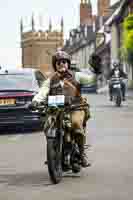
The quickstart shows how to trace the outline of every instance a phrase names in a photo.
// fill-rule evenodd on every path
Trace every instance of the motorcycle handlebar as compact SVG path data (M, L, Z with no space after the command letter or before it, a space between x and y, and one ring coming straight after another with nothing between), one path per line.
M65 104L63 105L56 105L50 106L48 105L48 101L46 100L39 103L37 102L32 102L30 106L29 104L29 109L32 111L37 111L42 112L43 110L47 110L45 109L52 107L50 108L69 110L75 110L73 109L77 110L81 109L87 106L88 106L88 105L87 101L85 104L85 102L81 104L80 99L80 97L74 98L73 100L73 97L69 97L65 98Z
M46 103L42 103L38 105L35 110L37 111L37 109L40 113L41 112L47 111L45 110L49 108L54 109L64 109L65 111L80 110L88 106L87 102L86 104L74 104L76 105L72 104L71 105L69 104L70 105L66 104L63 106L48 106L48 104Z

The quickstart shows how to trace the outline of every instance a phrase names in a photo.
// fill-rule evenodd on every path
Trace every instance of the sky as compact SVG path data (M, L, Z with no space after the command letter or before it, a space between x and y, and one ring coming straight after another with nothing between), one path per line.
M23 20L25 31L30 29L31 16L34 14L36 27L37 31L41 25L43 31L48 30L49 20L51 18L53 29L57 29L61 27L60 26L61 16L64 20L64 28L65 38L67 38L69 31L73 28L77 27L79 24L79 8L80 0L44 0L0 0L0 65L7 68L12 67L21 66L21 59L20 36L20 19L22 18ZM96 14L97 0L91 0L94 14ZM118 0L112 0L111 4L117 1Z

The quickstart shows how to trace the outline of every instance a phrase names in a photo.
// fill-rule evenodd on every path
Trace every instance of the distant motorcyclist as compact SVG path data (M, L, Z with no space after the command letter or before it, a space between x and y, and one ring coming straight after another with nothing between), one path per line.
M110 73L109 76L109 81L110 79L109 84L109 91L110 101L112 101L112 97L113 87L112 88L113 84L111 80L111 78L115 76L115 77L122 78L124 79L122 80L121 83L122 93L123 101L125 101L126 86L125 82L123 80L126 79L127 79L127 75L122 69L119 61L115 61L113 64L113 68Z
M78 103L79 105L84 103L86 101L81 97L80 88L80 84L88 84L90 80L90 78L88 75L81 72L72 72L70 68L71 64L71 60L69 55L65 52L60 50L56 52L54 56L52 58L52 62L55 73L49 78L44 82L38 94L33 98L32 105L35 106L39 103L44 101L48 95L60 95L71 96L73 100L72 99L72 104L74 104ZM71 113L72 127L74 134L80 135L79 147L82 159L82 167L86 167L91 165L88 161L87 155L85 152L85 130L86 122L88 119L90 114L89 107L89 106L85 108L87 109L76 110L72 112ZM94 77L96 76L94 72Z

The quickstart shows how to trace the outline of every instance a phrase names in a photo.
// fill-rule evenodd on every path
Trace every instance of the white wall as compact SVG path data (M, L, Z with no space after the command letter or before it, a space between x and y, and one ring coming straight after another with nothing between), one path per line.
M81 67L84 68L88 66L88 61L90 56L94 51L94 43L92 43L84 47L79 49L79 50L72 54L72 59L75 60L76 60L77 64L77 66L81 68Z
M111 62L112 62L117 59L118 59L119 48L118 45L119 38L118 37L117 28L115 24L113 24L111 28L111 46L110 44L111 50Z

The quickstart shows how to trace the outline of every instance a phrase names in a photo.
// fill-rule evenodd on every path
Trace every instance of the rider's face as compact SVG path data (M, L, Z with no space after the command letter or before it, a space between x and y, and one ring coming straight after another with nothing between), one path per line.
M56 62L56 67L57 71L60 71L58 72L63 73L67 71L68 69L68 64L67 60L63 59L59 60Z

